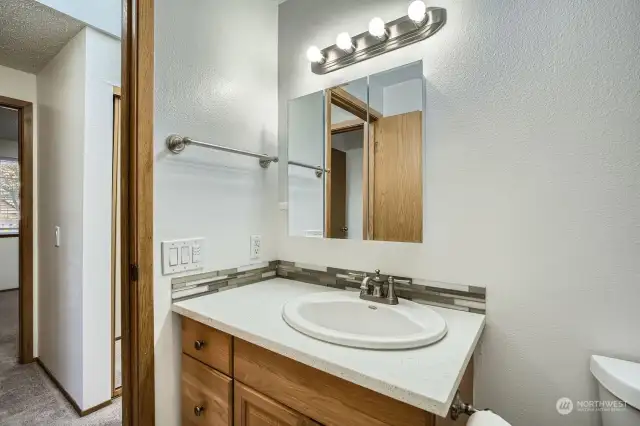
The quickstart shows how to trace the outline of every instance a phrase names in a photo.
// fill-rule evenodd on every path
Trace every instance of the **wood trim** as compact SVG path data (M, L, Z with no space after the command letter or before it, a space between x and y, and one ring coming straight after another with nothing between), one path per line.
M32 106L32 103L27 101L23 101L18 99L2 96L0 96L0 105L13 108L19 109L24 108L30 106Z
M115 377L115 364L116 366L115 351L116 343L118 339L115 332L116 314L117 259L118 213L118 195L119 191L118 186L120 182L121 170L121 141L120 137L121 119L121 101L120 88L114 86L113 107L113 139L112 162L112 212L111 225L112 229L111 238L111 345L111 374L112 394L115 398L118 388L121 394L121 386L116 388ZM121 358L123 353L121 349Z
M332 148L332 135L331 128L332 124L331 110L333 95L332 89L325 90L325 169L330 171L332 166L331 156ZM324 205L325 209L324 214L324 238L329 238L331 230L331 185L332 177L330 172L324 174L325 178L325 199Z
M382 114L369 106L367 103L354 96L341 87L336 87L328 90L333 94L330 99L332 104L348 112L365 121L372 122L381 118Z
M122 69L122 127L121 132L122 154L122 266L122 289L123 393L123 426L153 426L155 421L154 341L153 290L153 184L154 42L154 0L123 0ZM137 280L132 282L130 265L135 265Z
M334 135L348 132L352 131L361 130L364 128L364 122L358 119L353 120L348 120L338 123L331 125L331 134Z
M119 97L121 97L121 88L117 86L113 86L113 92L114 96Z
M19 119L19 151L18 162L20 169L20 222L18 235L3 235L2 238L19 238L19 308L18 361L22 364L34 362L33 349L33 266L33 236L34 232L33 209L33 136L34 132L33 121L33 103L3 96L0 96L0 106L18 109Z
M369 195L369 149L371 125L367 125L363 137L363 159L362 170L363 176L362 181L363 203L362 202L363 209L362 240L369 240L368 228L369 230L369 201L368 203Z
M376 123L370 123L369 128L367 156L368 163L366 166L366 179L363 183L367 188L367 198L365 201L367 204L367 214L364 221L366 227L367 240L375 240L374 216L375 206L375 145Z
M20 338L19 361L23 364L33 362L33 278L34 249L33 244L34 232L33 209L33 171L33 105L30 103L20 109L19 119L20 123L19 145L20 187L20 200L19 253L20 311L19 332Z
M83 417L90 414L95 412L112 404L112 400L111 399L97 405L89 408L83 411L74 399L66 390L39 358L35 358L35 360L39 366L53 383L57 389L61 392L79 416Z

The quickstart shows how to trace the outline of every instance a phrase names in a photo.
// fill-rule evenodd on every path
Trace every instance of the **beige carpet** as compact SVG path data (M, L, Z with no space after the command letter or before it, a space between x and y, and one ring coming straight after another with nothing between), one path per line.
M49 425L83 425L112 426L121 425L121 399L116 399L113 404L84 418L80 418L64 397L37 364L19 365L17 359L18 305L18 292L14 291L0 292L0 425L14 426Z

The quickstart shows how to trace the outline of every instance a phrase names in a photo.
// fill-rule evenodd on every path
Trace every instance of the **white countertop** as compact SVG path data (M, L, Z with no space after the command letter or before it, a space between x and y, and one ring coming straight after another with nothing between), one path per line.
M448 333L440 342L423 348L391 351L358 349L331 344L309 337L290 328L281 317L282 307L288 301L296 297L318 292L341 290L284 279L277 278L239 288L175 303L172 309L177 313L297 361L377 392L441 416L446 416L454 396L484 327L485 316L452 309L433 307L447 322Z

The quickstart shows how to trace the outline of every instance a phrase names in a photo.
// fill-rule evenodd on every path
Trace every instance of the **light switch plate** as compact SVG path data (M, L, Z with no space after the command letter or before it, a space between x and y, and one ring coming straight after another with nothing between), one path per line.
M165 241L161 243L162 259L162 271L163 275L167 275L194 270L203 269L204 238L195 238L189 239L169 241ZM197 252L197 256L193 253Z

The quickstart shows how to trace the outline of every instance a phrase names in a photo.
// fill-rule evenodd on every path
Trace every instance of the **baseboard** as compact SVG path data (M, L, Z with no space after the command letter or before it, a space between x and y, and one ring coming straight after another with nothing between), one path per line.
M85 410L81 410L81 409L77 403L53 375L50 371L38 357L36 357L35 360L45 373L67 400L71 405L80 417L83 417L110 405L113 401L111 399L97 405L89 408Z

